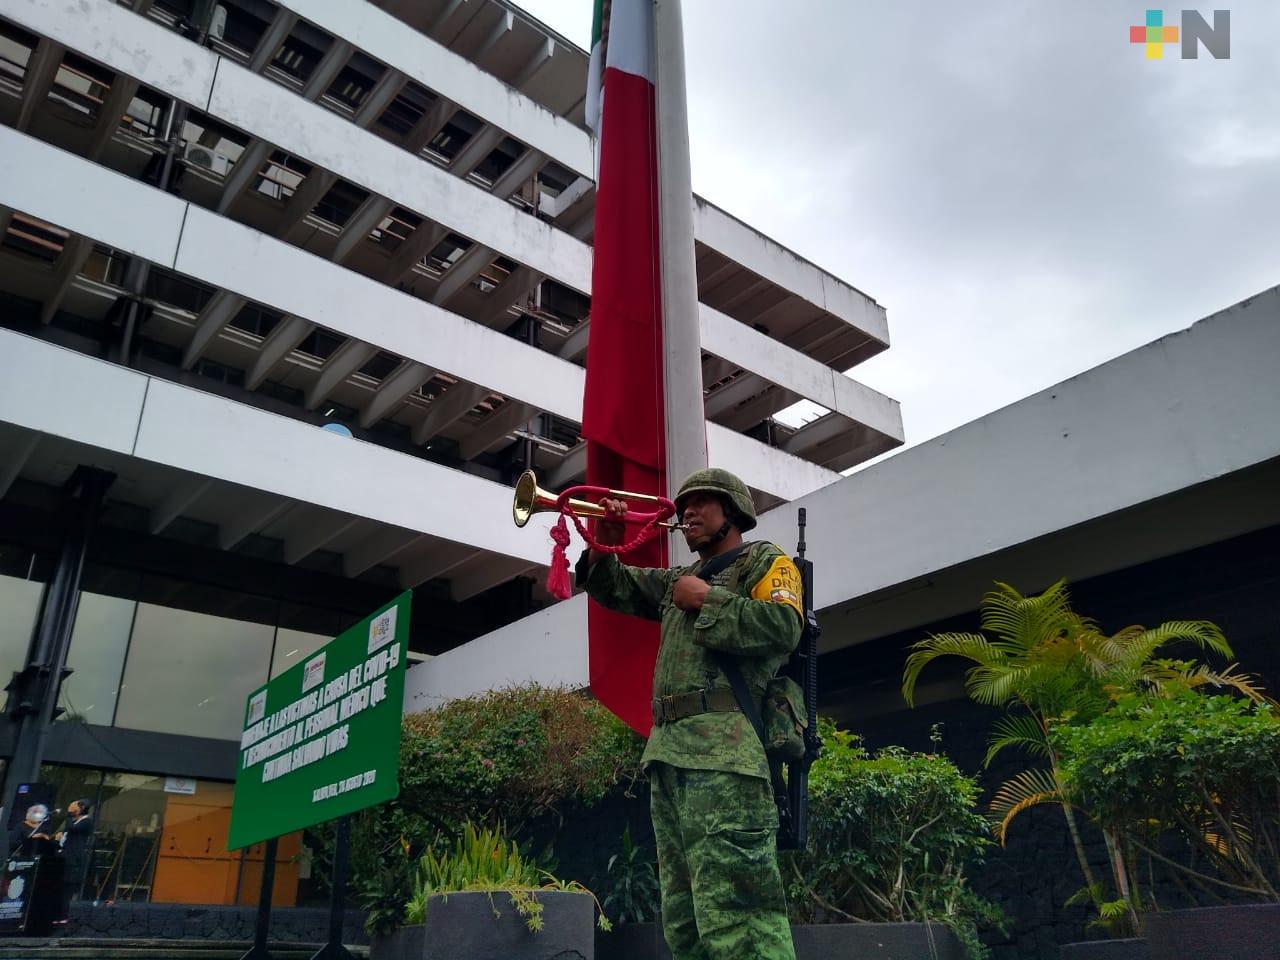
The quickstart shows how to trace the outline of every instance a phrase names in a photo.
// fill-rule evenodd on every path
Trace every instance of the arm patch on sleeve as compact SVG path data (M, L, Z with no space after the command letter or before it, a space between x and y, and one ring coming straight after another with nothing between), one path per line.
M752 599L768 602L781 603L792 607L802 619L804 614L801 598L802 589L799 573L794 563L789 557L782 555L775 559L767 572L755 585L751 593Z

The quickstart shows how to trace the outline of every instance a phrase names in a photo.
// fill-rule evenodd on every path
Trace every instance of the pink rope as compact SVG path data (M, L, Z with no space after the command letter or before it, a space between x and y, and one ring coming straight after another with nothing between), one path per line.
M561 515L549 534L554 542L551 565L547 580L547 591L557 599L568 599L572 593L572 584L566 552L570 539L565 518L569 518L583 539L592 549L609 554L621 554L633 550L657 536L661 532L658 524L677 511L673 502L664 499L659 505L659 509L651 514L636 514L636 518L644 517L644 521L635 536L622 544L601 544L573 511L568 502L574 494L586 492L607 495L610 491L604 488L590 487L575 487L562 492L556 501Z

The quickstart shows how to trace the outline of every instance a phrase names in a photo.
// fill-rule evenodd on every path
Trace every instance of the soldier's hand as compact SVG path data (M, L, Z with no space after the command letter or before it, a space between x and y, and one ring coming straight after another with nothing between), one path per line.
M673 591L673 602L680 609L690 611L697 611L701 609L711 586L699 577L691 576L683 576L676 581Z
M597 541L604 545L616 545L624 542L625 534L625 524L621 518L625 516L628 510L625 501L603 497L598 504L605 510L607 518L598 520L596 525L595 536Z

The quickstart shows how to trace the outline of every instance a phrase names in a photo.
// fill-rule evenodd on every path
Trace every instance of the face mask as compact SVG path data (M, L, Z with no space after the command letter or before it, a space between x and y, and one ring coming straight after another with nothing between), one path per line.
M33 822L39 823L43 822L47 819L47 815L42 813L33 814L31 818Z

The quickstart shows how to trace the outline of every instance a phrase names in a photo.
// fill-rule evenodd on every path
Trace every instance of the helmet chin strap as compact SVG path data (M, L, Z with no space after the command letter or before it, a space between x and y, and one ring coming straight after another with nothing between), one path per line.
M729 534L733 527L732 522L726 520L715 534L709 537L704 543L694 546L694 550L700 553L715 546L726 538Z

